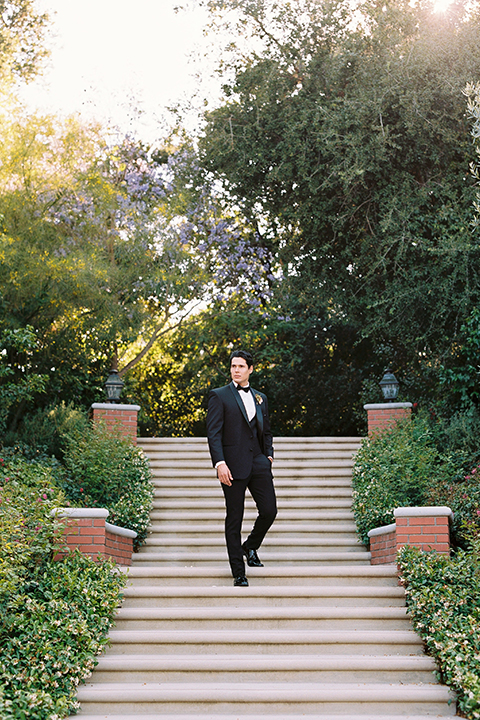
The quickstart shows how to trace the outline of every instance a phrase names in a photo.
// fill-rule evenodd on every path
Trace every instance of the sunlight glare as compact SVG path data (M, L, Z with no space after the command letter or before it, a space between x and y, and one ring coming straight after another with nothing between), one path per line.
M433 7L434 7L434 11L438 13L443 12L445 12L451 4L452 4L453 0L435 0Z

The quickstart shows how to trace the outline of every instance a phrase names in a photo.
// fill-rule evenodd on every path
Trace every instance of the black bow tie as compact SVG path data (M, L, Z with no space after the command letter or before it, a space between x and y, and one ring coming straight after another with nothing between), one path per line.
M238 385L237 388L239 391L243 391L247 393L250 392L250 386L243 387L243 386Z

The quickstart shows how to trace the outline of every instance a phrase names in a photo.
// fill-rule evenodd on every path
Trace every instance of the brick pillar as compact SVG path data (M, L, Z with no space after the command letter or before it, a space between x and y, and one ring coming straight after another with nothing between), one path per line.
M366 404L363 408L367 411L368 417L368 432L369 436L382 431L391 426L400 420L411 416L412 403L408 402L400 403L388 403Z
M93 414L93 422L103 421L110 430L118 432L136 444L137 440L137 416L141 406L135 405L131 405L111 403L94 403L91 407Z
M55 560L61 560L67 553L76 549L96 560L100 558L113 558L120 565L130 565L133 551L133 543L138 534L134 531L113 525L105 521L110 511L100 508L58 508L51 513L56 517L64 520L64 525L62 533L65 544L65 549L57 554Z
M395 563L397 552L396 529L396 524L395 523L375 529L369 531L368 536L370 540L371 565Z
M445 506L428 506L426 507L403 507L394 509L395 523L371 530L368 534L370 541L371 564L382 564L395 563L398 550L405 545L416 547L423 551L429 551L433 550L440 554L450 555L450 522L453 517L453 513L451 509Z
M453 516L452 510L445 506L431 506L427 507L404 507L395 509L394 513L396 526L397 550L405 545L414 546L425 551L434 550L440 554L450 555L450 521Z

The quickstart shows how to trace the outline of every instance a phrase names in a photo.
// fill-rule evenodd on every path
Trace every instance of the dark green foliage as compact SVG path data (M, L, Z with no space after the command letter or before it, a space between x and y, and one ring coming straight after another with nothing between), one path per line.
M361 382L371 373L374 360L370 343L361 339L355 329L340 322L333 322L309 309L291 306L291 314L282 316L280 310L256 311L230 303L216 306L213 310L203 312L181 327L163 348L158 360L138 367L130 390L147 417L141 420L141 433L163 435L204 435L206 411L209 389L229 383L229 356L232 348L246 347L252 351L255 363L252 384L268 394L273 431L277 435L356 435L364 430L365 414L360 406Z
M408 611L415 627L423 639L427 650L437 661L441 679L457 693L459 711L471 720L480 719L480 568L478 560L480 549L478 540L475 540L470 554L459 550L452 560L445 557L422 553L415 548L403 547L399 553L400 580L405 586Z
M276 252L281 271L281 294L300 299L297 307L329 309L326 324L336 322L355 329L354 340L367 337L374 347L375 368L386 359L408 384L411 400L438 397L438 368L457 352L462 325L480 299L478 232L471 229L475 188L468 166L475 156L470 137L463 89L480 75L480 15L477 1L467 11L463 3L452 3L447 13L436 13L430 4L401 2L361 3L357 9L358 26L353 23L350 3L339 0L330 3L257 0L245 2L206 3L219 12L235 8L240 19L230 55L225 61L225 96L223 105L209 113L201 147L203 163L222 182L226 193ZM243 37L255 39L251 47L242 45ZM356 386L365 379L356 373ZM339 401L329 392L328 401Z
M112 432L100 423L96 424L66 437L66 446L64 460L67 472L63 487L68 499L74 506L107 508L110 512L109 521L114 524L134 530L138 533L135 543L136 548L143 543L146 537L153 494L153 489L148 461L142 451L125 438Z
M434 415L420 414L400 423L371 439L365 439L356 457L353 474L354 500L354 512L359 532L364 542L368 542L367 531L394 521L393 511L398 506L446 505L454 511L452 527L452 539L456 545L468 547L471 530L480 527L480 452L478 445L478 433L480 426L480 417L473 409L468 413L458 413L450 419L439 418Z
M45 392L47 381L47 375L31 371L32 359L38 346L38 340L32 327L27 325L27 327L0 331L0 435L4 435L7 425L7 420L12 410L19 410L35 397ZM16 413L13 417L16 423Z
M432 482L436 475L439 464L439 454L434 444L432 432L425 418L417 418L413 421L407 420L398 423L395 427L362 442L362 446L356 456L353 474L353 508L358 530L363 541L368 544L368 530L394 522L394 508L405 506L425 505Z
M85 412L77 409L71 404L59 403L61 404L51 404L44 408L39 408L31 413L25 415L15 433L6 432L3 442L7 447L10 443L23 444L34 450L38 451L47 456L54 456L59 459L63 457L65 437L74 431L81 432L88 428L88 419Z
M450 356L444 365L440 368L440 381L445 399L443 404L451 411L459 407L466 410L473 405L478 407L480 398L479 383L480 325L480 310L475 306L465 321L460 330L457 343L454 347Z
M110 562L96 562L75 552L59 563L51 560L60 546L62 522L53 517L51 510L64 504L63 494L54 486L52 469L40 462L33 462L12 454L0 460L0 716L5 720L59 720L76 707L75 698L78 683L88 676L96 663L95 657L104 647L125 579Z

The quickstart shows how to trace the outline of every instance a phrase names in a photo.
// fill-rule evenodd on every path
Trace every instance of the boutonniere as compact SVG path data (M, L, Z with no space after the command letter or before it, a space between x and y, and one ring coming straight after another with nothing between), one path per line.
M258 404L261 405L263 403L263 399L259 394L255 394L255 398Z

